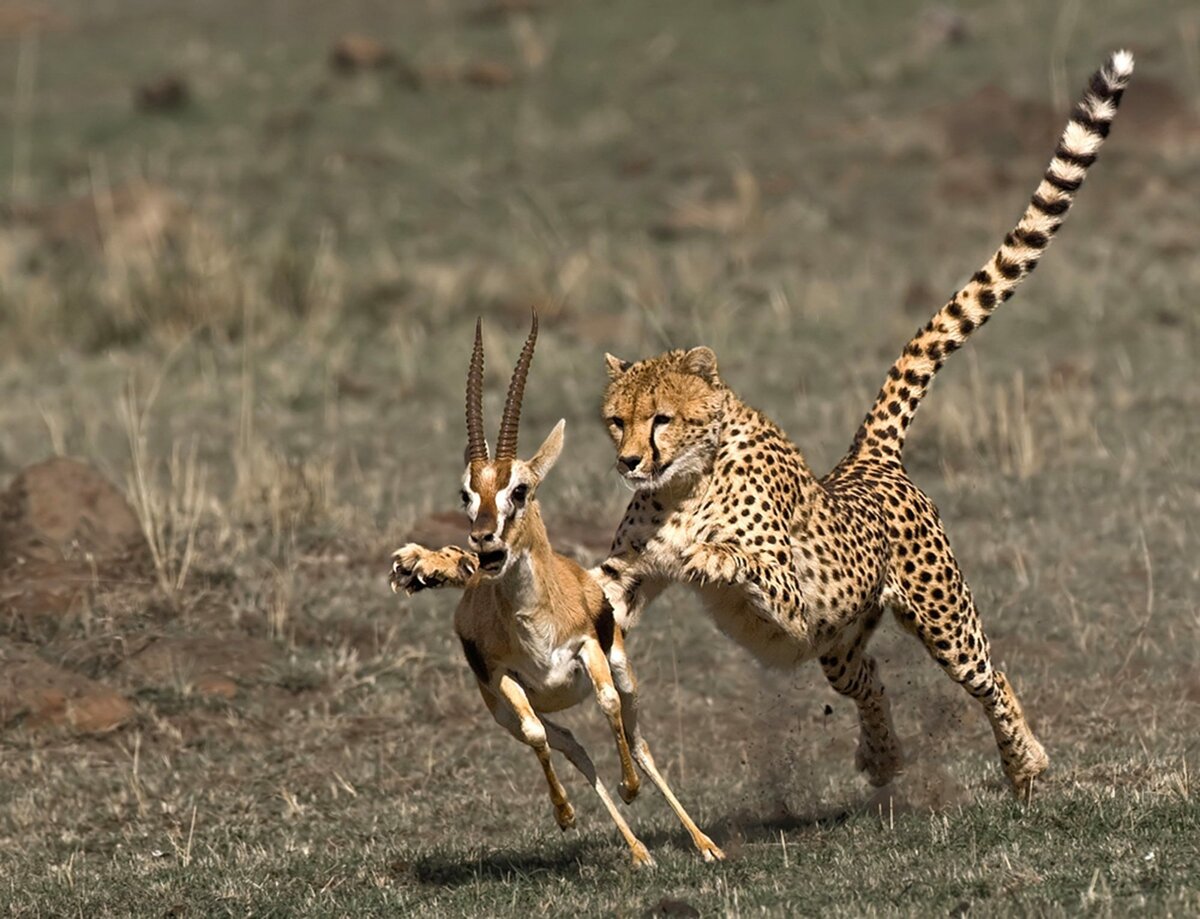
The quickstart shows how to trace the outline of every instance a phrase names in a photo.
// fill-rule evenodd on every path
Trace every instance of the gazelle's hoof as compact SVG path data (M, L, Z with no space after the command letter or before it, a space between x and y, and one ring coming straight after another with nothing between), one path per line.
M646 848L643 843L638 842L632 849L633 863L634 869L646 869L655 867L656 863Z
M637 797L640 791L640 781L629 783L622 781L618 787L619 795L626 804L631 804Z
M569 803L566 803L556 808L555 814L556 820L561 830L565 832L575 826L575 812L573 806Z
M724 861L726 857L724 852L717 846L707 836L702 836L701 840L697 840L697 847L701 854L705 862Z

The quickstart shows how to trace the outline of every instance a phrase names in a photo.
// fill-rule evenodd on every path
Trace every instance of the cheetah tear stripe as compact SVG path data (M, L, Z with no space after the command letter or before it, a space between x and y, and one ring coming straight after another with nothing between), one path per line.
M1127 51L1118 51L1092 76L1059 141L1051 161L1023 216L988 262L915 334L891 368L876 400L857 432L851 454L899 461L909 425L932 380L948 355L959 348L973 331L986 323L998 304L1010 298L1021 281L1035 269L1042 254L1063 223L1069 209L1108 132L1133 70L1133 55Z

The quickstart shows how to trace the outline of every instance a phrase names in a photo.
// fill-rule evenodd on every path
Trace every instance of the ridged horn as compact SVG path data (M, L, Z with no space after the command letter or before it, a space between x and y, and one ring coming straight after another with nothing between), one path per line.
M484 361L481 325L481 319L477 319L474 346L469 368L466 397L466 419L468 439L468 459L470 463L486 462L489 457L483 429L482 396Z
M517 362L509 387L497 441L496 460L514 460L517 454L519 423L525 385L536 342L538 330L538 318L536 310L533 310L531 329Z

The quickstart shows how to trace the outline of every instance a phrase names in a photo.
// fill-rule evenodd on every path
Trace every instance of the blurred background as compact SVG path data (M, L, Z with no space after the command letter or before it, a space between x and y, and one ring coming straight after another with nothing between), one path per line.
M897 911L1019 892L1026 907L1138 895L1185 910L1196 845L1123 871L1104 821L1151 813L1150 835L1193 829L1200 709L1197 527L1200 520L1200 381L1196 369L1200 268L1200 11L1193 2L787 2L783 0L413 0L391 2L0 2L0 576L0 856L27 879L0 891L12 912L310 911L381 908L497 912L559 896L579 911L612 911L631 888L604 816L575 781L582 841L559 841L532 756L489 721L451 634L452 594L394 598L385 584L389 551L406 541L457 543L464 377L475 316L484 317L491 426L533 306L543 319L522 425L526 450L565 416L567 449L541 495L556 546L590 563L603 554L626 501L598 415L606 350L630 359L701 342L716 349L725 381L787 429L819 473L837 462L902 343L995 248L1031 195L1079 90L1112 49L1132 48L1138 69L1104 151L1043 268L947 368L919 414L907 454L909 470L940 506L997 651L1055 762L1046 805L1077 816L1094 859L1028 869L1006 848L1000 881L929 821L953 808L971 832L1008 813L986 720L910 640L885 627L874 643L912 765L887 799L873 798L854 773L855 715L813 669L768 674L716 633L686 590L664 595L631 640L659 758L681 795L739 858L725 875L703 874L677 842L659 879L716 905L814 903L861 913L895 882L895 866L862 860L881 830L863 814L910 820L911 845L987 876L969 895L941 880L894 896ZM754 872L779 858L781 836L854 873L763 887ZM649 793L630 819L663 844L677 835L670 813ZM615 779L601 720L581 711L572 722Z

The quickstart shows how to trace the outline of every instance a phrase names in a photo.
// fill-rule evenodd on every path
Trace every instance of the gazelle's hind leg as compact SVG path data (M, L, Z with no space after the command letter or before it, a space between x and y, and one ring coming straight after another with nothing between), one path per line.
M876 661L866 653L866 645L882 615L882 607L872 606L857 623L853 623L832 647L825 649L820 658L820 663L827 679L835 691L854 700L858 709L860 728L859 743L855 759L856 767L865 773L871 784L878 787L888 784L903 768L903 757L891 717L889 701L878 673Z
M564 831L575 825L574 809L567 799L566 792L558 778L552 764L544 725L533 710L521 688L508 677L503 677L501 687L504 700L497 698L489 687L479 682L479 688L484 701L495 720L519 741L531 747L536 754L544 772L558 825ZM512 693L512 687L516 687L517 693ZM504 685L506 679L511 686Z
M580 654L594 687L599 705L609 722L615 738L622 769L622 778L618 791L624 801L630 804L636 797L640 788L640 779L635 769L624 725L621 698L614 684L608 661L599 641L590 637L583 644Z
M624 725L637 764L647 775L663 795L681 823L690 835L694 845L706 861L722 860L726 857L723 852L692 820L659 772L647 744L641 735L638 719L638 699L636 679L631 666L624 652L622 631L617 627L609 654L609 664L617 690L620 695Z
M613 821L624 838L631 851L635 867L652 867L655 863L644 844L635 836L599 777L592 761L584 749L567 729L546 720L544 725L549 746L565 755L568 759L590 783L609 813Z
M992 666L989 645L968 587L962 579L952 556L948 552L927 568L937 568L937 578L922 582L920 571L902 587L895 611L902 624L916 634L945 672L981 704L989 720L998 746L1003 768L1017 795L1028 795L1033 780L1048 767L1049 761L1043 747L1033 734L1016 695L1004 674Z

